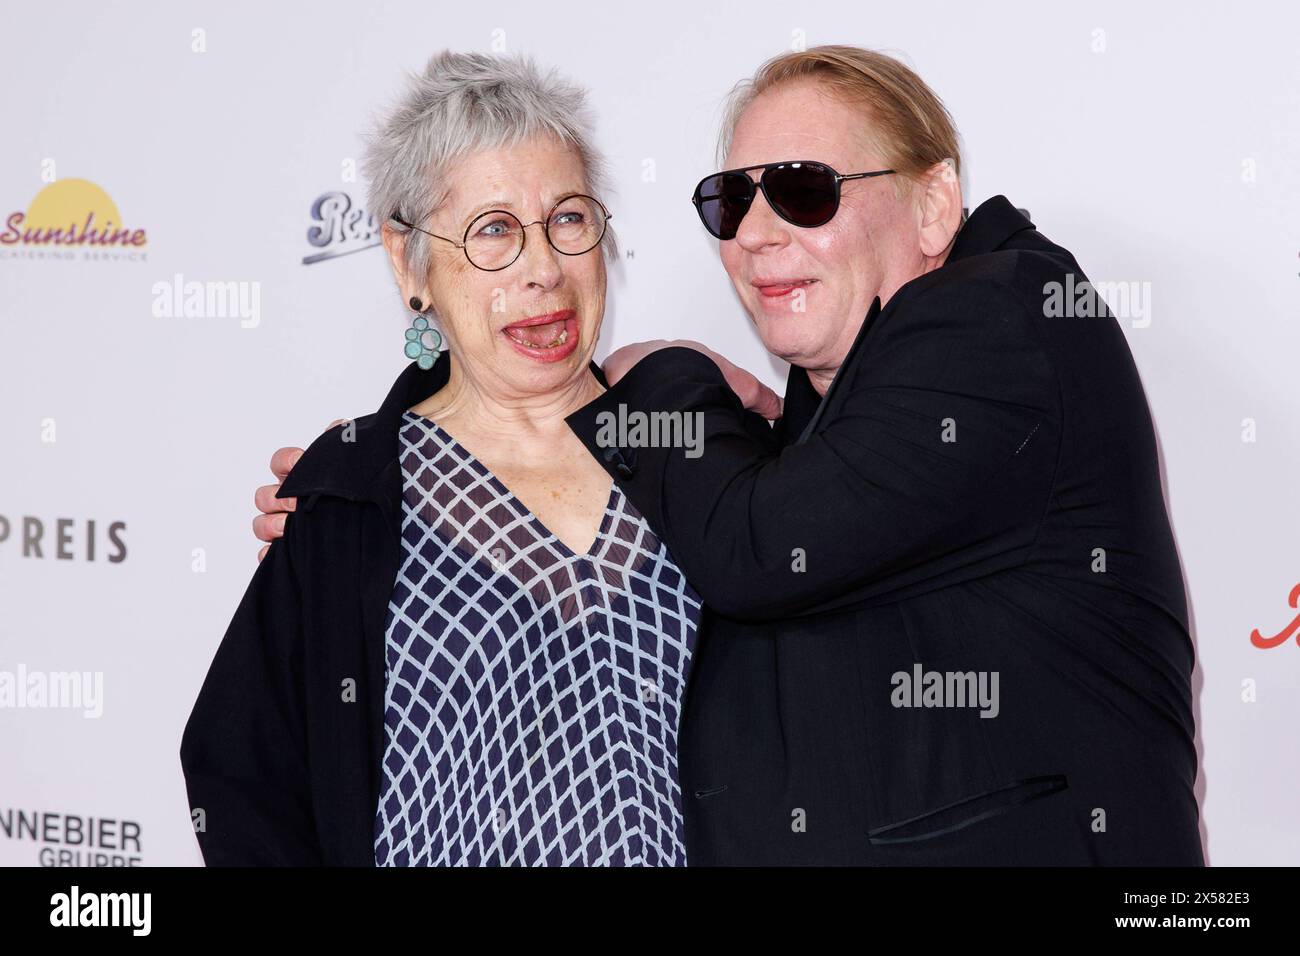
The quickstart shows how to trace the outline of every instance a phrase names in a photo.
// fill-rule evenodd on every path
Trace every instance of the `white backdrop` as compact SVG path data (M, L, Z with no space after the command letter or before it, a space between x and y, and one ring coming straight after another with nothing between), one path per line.
M785 369L765 355L742 314L688 198L696 180L710 170L722 96L767 57L798 44L852 43L902 55L946 101L964 137L967 206L1003 192L1100 282L1132 282L1149 293L1148 314L1125 323L1159 432L1169 502L1194 613L1203 830L1211 864L1300 864L1299 643L1252 647L1251 629L1277 635L1297 616L1287 596L1300 579L1296 375L1300 289L1300 9L1293 4L1094 3L1050 11L1040 4L748 2L733 8L672 0L649 4L508 3L8 3L0 188L0 683L78 672L103 683L80 707L3 706L0 710L0 865L127 859L145 865L199 863L177 755L181 731L217 644L255 567L251 496L277 446L308 443L331 419L374 411L400 367L406 315L380 250L363 237L314 247L308 240L315 200L334 191L363 207L358 134L430 54L442 49L527 52L589 86L618 191L607 199L627 255L614 275L600 354L641 337L696 337L783 386ZM143 244L98 252L9 241L14 212L31 226L83 221L88 211L142 235ZM245 299L195 315L166 308L174 282L234 283Z

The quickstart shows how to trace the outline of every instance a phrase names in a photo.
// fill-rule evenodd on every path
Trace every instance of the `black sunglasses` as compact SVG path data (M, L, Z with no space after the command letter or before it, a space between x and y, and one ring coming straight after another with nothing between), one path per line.
M721 240L733 240L756 195L757 189L761 189L770 207L785 221L804 228L813 228L829 222L839 209L841 182L895 173L892 169L843 175L823 163L812 161L786 161L718 172L705 178L697 185L692 200L705 227L713 236ZM749 176L751 170L763 170L757 184Z

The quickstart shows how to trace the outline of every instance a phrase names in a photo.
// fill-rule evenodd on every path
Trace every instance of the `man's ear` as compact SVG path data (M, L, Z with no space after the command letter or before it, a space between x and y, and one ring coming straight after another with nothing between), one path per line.
M921 252L928 257L938 258L946 253L961 224L962 200L959 178L952 160L946 159L931 168L923 182L924 191L920 201L920 228L919 233Z
M405 252L408 233L396 231L390 223L386 222L381 226L381 238L391 263L404 302L409 302L410 298L419 297L426 305L430 300L427 284L427 277L416 278L407 273L405 258Z

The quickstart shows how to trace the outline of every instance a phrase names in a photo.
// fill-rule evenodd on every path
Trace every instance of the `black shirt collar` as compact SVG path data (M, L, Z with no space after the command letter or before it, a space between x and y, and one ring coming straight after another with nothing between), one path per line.
M1034 224L1003 195L997 195L987 200L971 213L960 228L945 264L968 256L988 253L998 249L1017 232L1034 228Z

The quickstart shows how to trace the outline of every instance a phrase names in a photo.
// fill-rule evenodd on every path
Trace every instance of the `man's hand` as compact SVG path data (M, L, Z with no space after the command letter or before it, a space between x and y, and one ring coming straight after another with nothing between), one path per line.
M258 487L255 492L255 506L260 513L253 519L253 530L257 539L267 542L258 552L258 562L262 560L269 548L269 543L282 536L287 512L295 511L297 499L293 497L280 499L275 496L285 478L305 451L300 447L285 447L276 451L272 457L270 465L272 473L277 479L276 483ZM346 419L335 419L326 430L346 421Z
M769 420L780 418L782 411L782 398L751 373L735 365L703 344L690 340L655 340L628 345L617 350L607 357L602 368L611 387L641 359L658 350L671 347L685 347L695 349L708 357L718 365L728 385L739 398L746 409L757 413Z

